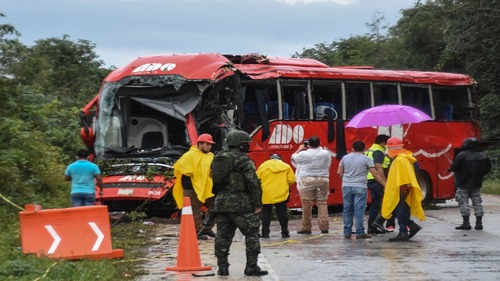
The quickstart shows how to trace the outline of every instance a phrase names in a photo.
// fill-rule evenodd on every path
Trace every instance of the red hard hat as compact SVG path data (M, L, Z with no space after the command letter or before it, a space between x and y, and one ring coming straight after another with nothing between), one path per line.
M387 140L386 145L387 146L403 146L403 143L401 139L395 137L391 137Z
M200 143L200 142L214 144L216 143L214 142L212 136L209 134L202 134L198 137L197 142Z

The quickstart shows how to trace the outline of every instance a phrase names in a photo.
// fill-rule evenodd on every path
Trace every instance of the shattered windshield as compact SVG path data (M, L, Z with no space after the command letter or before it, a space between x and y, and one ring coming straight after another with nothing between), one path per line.
M185 123L187 114L193 110L200 102L202 93L208 86L208 82L198 81L197 83L186 80L179 76L146 76L128 77L118 82L105 83L101 92L97 122L94 125L96 133L95 150L97 157L103 157L107 154L131 153L160 150L166 147L190 146Z

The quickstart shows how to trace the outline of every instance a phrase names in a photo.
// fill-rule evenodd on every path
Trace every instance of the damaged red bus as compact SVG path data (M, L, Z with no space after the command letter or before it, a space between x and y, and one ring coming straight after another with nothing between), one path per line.
M172 164L195 143L198 135L209 132L217 143L212 147L215 153L224 147L225 137L230 130L240 129L249 133L253 140L249 154L257 166L274 153L280 154L283 160L290 163L291 155L306 138L316 134L321 140L321 146L329 150L333 158L331 167L329 205L333 206L342 204L340 180L336 174L339 159L345 155L355 140L363 140L370 146L377 134L383 133L404 138L406 148L414 152L421 170L419 177L425 200L431 201L454 198L453 176L446 172L456 150L467 137L479 137L478 112L474 80L469 76L449 73L382 70L358 67L330 67L313 59L267 57L259 54L239 55L208 54L175 54L140 57L124 67L114 70L105 78L99 94L81 111L82 138L103 170L104 194L99 203L108 205L110 211L129 211L141 208L149 215L167 216L177 211L170 192L173 185ZM413 106L429 114L433 120L417 124L356 129L344 127L351 118L363 109L383 104L401 104ZM296 188L292 186L289 208L301 208L301 203Z

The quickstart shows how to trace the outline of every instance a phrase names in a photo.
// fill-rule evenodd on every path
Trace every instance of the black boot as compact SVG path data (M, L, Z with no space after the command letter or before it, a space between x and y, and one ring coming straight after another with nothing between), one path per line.
M418 233L422 228L422 227L414 222L415 221L409 220L409 225L408 223L409 229L409 233L408 238L410 239Z
M229 265L228 260L228 256L226 255L222 256L217 256L218 272L217 270L218 275L225 276L229 275L229 271L228 269Z
M469 220L469 216L462 216L463 218L463 223L459 226L454 229L461 230L471 230L472 227L471 226Z
M369 227L371 227L377 231L377 232L382 233L388 233L389 231L383 225L386 220L380 215L382 214L378 214L377 218L374 221Z
M482 217L483 216L476 216L476 219L475 230L483 230Z
M246 267L244 271L244 274L248 276L258 276L267 275L269 271L261 270L261 269L257 264L258 258L258 254L253 253L251 254L247 253L247 260Z

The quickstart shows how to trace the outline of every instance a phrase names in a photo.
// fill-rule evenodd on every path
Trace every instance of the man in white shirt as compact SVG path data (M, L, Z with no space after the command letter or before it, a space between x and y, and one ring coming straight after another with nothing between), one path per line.
M298 182L297 187L301 198L302 208L302 229L296 232L300 234L311 234L312 222L311 224L312 214L312 207L315 202L318 210L318 223L321 233L329 233L328 208L327 201L329 190L329 173L331 162L331 154L327 150L320 148L320 139L316 136L312 136L308 141L300 145L296 152L292 156L292 164L297 168L298 174L297 173Z

